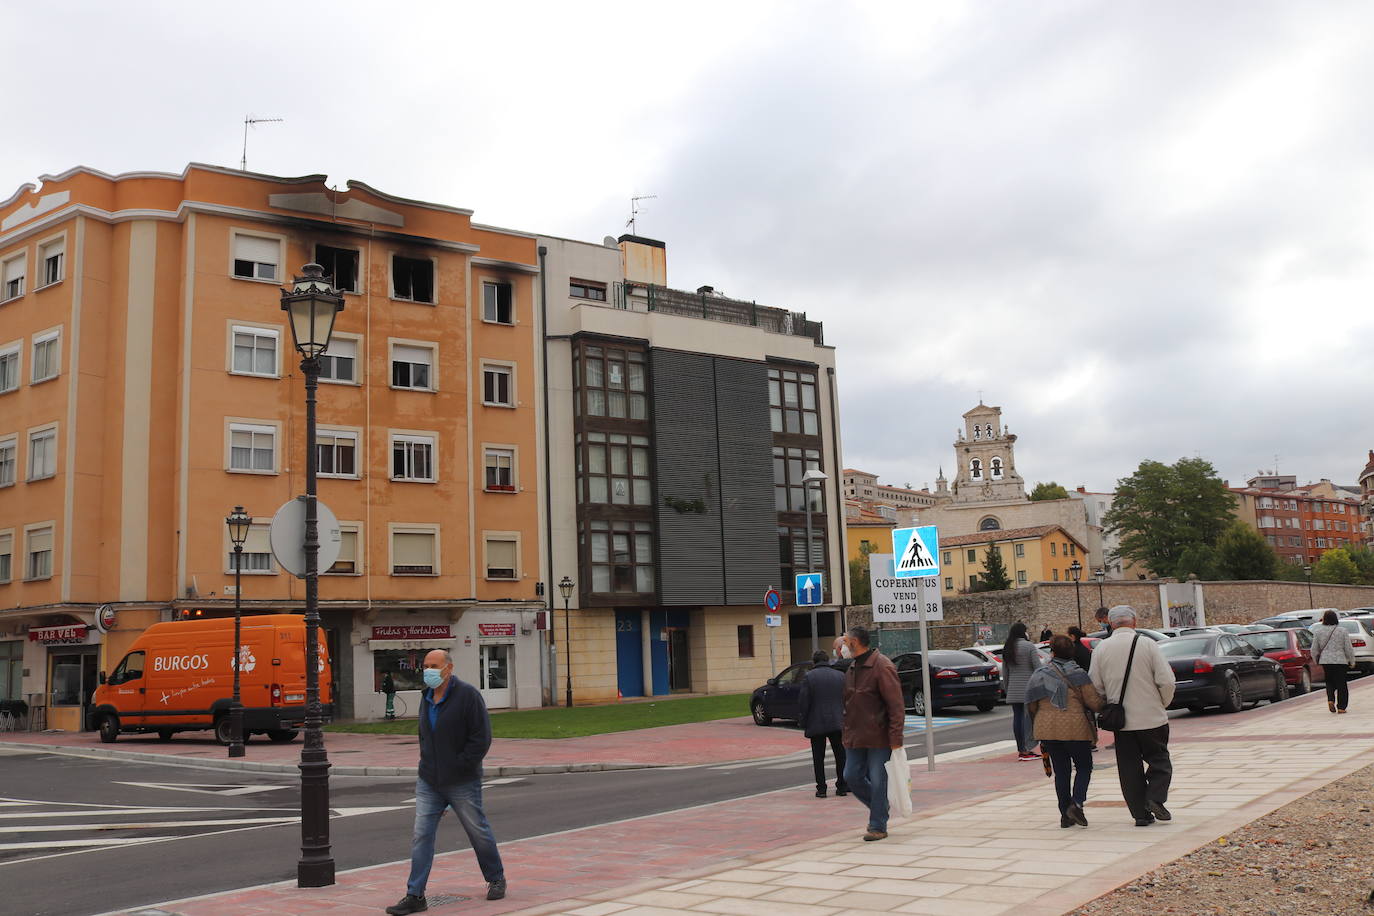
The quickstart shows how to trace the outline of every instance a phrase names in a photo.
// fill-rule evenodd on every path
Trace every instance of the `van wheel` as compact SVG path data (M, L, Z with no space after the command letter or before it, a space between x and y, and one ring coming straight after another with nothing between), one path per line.
M268 730L266 733L270 741L276 743L284 743L292 741L298 734L298 729L278 729L276 730Z
M98 728L100 739L102 743L112 743L116 741L120 732L119 722L116 716L108 714L101 717L99 721Z
M214 736L217 743L223 746L230 745L232 738L232 724L229 714L221 714L215 719L214 726ZM245 743L248 736L245 734Z
M170 741L174 733L171 729L159 729L157 733L159 741L165 742Z

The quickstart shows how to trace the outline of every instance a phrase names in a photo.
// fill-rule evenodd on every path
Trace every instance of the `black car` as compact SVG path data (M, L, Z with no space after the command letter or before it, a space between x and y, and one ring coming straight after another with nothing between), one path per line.
M1264 700L1274 703L1287 698L1288 692L1282 666L1236 635L1219 633L1177 637L1157 645L1171 666L1176 680L1176 693L1169 708L1186 708L1197 713L1210 706L1219 706L1224 712L1238 712L1245 702Z
M750 710L756 725L769 726L775 718L796 721L799 716L799 696L803 678L814 666L810 661L792 665L753 691L750 703Z
M959 706L973 706L983 713L992 710L997 702L1000 683L998 667L961 650L936 650L930 652L930 681L933 698L932 711ZM923 716L926 710L921 672L922 653L904 653L892 659L898 671L906 707Z

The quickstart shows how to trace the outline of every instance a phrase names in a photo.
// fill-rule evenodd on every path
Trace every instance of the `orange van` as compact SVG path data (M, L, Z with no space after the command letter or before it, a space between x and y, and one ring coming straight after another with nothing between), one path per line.
M213 729L218 743L229 744L233 684L234 624L232 617L152 624L139 638L108 676L101 671L87 726L98 730L103 743L114 742L120 733L156 733L165 741L178 731ZM305 653L306 631L304 617L286 614L253 616L242 618L240 696L244 711L244 737L263 732L273 741L291 741L304 721L306 684ZM329 722L332 706L330 661L321 628L318 659L320 698L324 720Z

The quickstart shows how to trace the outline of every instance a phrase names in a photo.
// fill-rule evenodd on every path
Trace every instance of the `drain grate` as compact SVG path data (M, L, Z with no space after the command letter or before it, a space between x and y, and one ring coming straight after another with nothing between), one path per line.
M442 895L431 895L427 899L430 908L454 903L470 901L475 898L459 895Z

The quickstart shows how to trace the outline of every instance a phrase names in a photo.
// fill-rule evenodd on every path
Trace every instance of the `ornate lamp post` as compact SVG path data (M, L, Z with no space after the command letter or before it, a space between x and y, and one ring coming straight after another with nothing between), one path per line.
M569 602L575 586L574 582L565 574L557 585L564 601L565 611L565 653L564 664L566 676L566 706L572 708L573 702L571 672L571 650Z
M1315 607L1313 596L1312 587L1312 576L1313 568L1311 564L1305 564L1303 570L1306 578L1309 597L1309 607Z
M317 511L316 398L320 370L320 356L327 350L336 316L344 307L343 295L331 285L320 264L306 264L290 290L282 290L281 307L288 315L295 346L301 355L306 391L306 488L304 545L306 605L306 704L303 745L300 758L302 855L298 863L298 887L321 887L335 883L335 866L329 837L329 764L322 736L322 711L319 694L318 524Z
M1093 570L1093 576L1097 583L1099 591L1099 607L1105 607L1105 603L1103 595L1103 584L1106 574L1105 567L1099 567Z
M814 562L812 538L812 517L810 489L811 484L825 481L829 477L824 472L815 468L806 470L802 479L806 524L805 530L806 542L806 573L814 572ZM810 609L810 618L813 653L819 649L818 624L816 605L812 605Z
M244 543L251 527L252 520L242 506L235 506L234 510L225 520L234 552L235 597L234 612L233 692L230 719L231 736L227 756L231 758L243 757L245 753L243 734L243 712L240 689L240 672L242 657L241 626L241 563Z
M1071 564L1069 569L1075 586L1075 596L1076 600L1078 628L1082 630L1082 623L1080 584L1081 574L1083 567L1079 560L1075 559Z

